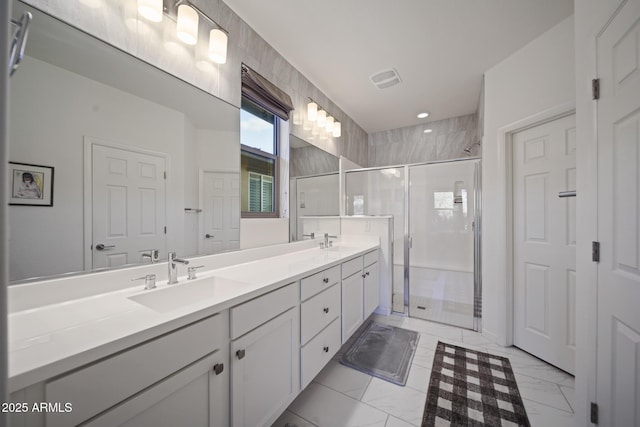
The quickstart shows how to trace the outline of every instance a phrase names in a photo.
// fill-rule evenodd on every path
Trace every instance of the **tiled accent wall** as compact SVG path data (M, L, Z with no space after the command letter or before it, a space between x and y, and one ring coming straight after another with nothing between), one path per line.
M91 8L79 1L59 0L25 0L25 2L180 78L235 106L240 106L241 90L240 66L244 63L287 92L292 98L295 108L289 128L292 134L336 156L342 155L359 164L366 165L368 157L367 133L332 102L315 86L264 40L221 0L192 0L192 2L229 32L227 63L222 65L212 64L205 70L197 69L195 48L182 45L175 51L169 52L163 46L163 34L173 34L162 27L169 25L170 19L164 19L162 25L137 20L136 0L103 0L100 8ZM338 138L313 136L304 114L309 97L314 99L342 124L342 136Z
M413 126L374 133L369 135L369 167L417 163L470 157L463 150L477 142L477 114L468 115L430 122L426 125ZM479 148L476 144L471 151L472 156L479 156ZM426 135L423 131L426 126L434 130Z
M297 148L291 150L290 165L290 177L305 176L337 172L339 168L339 159L313 146Z

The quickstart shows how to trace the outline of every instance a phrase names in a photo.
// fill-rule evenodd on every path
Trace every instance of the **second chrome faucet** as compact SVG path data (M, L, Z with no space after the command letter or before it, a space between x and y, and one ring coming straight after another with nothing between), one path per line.
M178 284L177 275L177 264L180 263L186 265L190 264L188 260L177 258L176 252L168 252L168 284Z

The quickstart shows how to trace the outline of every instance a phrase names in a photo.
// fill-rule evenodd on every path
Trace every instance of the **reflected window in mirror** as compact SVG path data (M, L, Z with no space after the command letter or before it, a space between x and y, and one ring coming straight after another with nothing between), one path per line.
M279 138L278 127L280 119L275 114L243 97L241 105L241 173L242 181L241 208L243 217L277 217L278 171Z

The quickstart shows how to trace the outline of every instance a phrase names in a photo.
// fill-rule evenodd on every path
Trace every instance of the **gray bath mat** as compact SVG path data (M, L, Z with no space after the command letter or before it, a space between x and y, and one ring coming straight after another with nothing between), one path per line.
M410 365L414 355L419 335L417 332L374 322L370 322L363 330L361 334L341 358L340 363L344 365L393 383L405 386Z

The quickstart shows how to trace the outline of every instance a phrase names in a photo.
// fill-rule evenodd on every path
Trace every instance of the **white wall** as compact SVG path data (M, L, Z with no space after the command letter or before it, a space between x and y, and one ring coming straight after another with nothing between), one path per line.
M245 218L240 221L241 226L240 237L240 248L245 249L289 242L289 218L261 218L253 219Z
M509 308L511 279L507 276L507 263L511 256L507 252L507 230L505 225L507 218L507 162L504 144L501 140L500 129L547 110L575 101L574 50L574 24L572 15L485 73L485 95L482 181L483 197L482 253L483 291L483 334L502 344L510 342Z
M83 182L83 137L89 136L116 143L166 153L169 160L169 178L167 182L167 199L172 201L167 207L167 246L182 252L183 210L183 189L184 147L187 134L185 116L181 113L96 82L30 57L26 57L19 73L11 81L11 161L51 166L55 167L54 184L54 207L10 206L11 239L10 244L10 262L11 280L83 270Z

